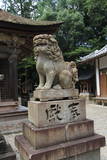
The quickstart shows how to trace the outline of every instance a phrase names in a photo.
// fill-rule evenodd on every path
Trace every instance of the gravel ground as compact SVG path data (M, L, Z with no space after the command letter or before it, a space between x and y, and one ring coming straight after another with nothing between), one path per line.
M91 104L87 104L86 110L87 112L87 118L90 119L94 120L94 124L95 132L99 134L104 135L106 138L107 140L107 106L104 107L99 105ZM7 141L8 142L10 143L13 149L17 154L17 160L20 160L18 152L14 144L14 137L19 134L20 134L22 133L17 133L16 135L15 133L13 134L5 135L5 137ZM104 146L101 150L101 160L107 160L107 145L105 148Z

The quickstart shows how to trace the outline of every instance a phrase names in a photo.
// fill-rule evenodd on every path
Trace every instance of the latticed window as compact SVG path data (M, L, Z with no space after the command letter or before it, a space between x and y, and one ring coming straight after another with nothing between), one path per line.
M3 80L1 77L0 82L0 101L9 99L9 77L8 68L9 70L8 65L8 61L3 60L1 61L0 62L0 74L5 76L3 78Z

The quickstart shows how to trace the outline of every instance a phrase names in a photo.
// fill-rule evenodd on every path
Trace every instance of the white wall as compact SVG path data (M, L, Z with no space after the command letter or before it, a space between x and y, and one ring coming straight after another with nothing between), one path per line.
M99 69L107 68L107 54L106 56L99 58Z

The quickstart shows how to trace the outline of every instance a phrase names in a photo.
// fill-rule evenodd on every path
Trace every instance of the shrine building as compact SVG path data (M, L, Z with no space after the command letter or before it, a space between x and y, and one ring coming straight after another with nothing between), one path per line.
M85 79L84 84L84 86L86 82L87 84L87 88L85 87L83 88L86 88L88 93L90 94L90 84L91 82L91 86L93 86L93 89L92 90L95 96L95 98L93 98L97 101L101 101L104 105L104 103L107 103L107 45L104 46L104 47L99 50L97 50L93 52L88 55L81 58L80 63L83 64L93 64L94 68L93 67L93 71L92 75L94 72L94 79L90 81L90 83L88 83ZM86 74L88 74L91 72L89 71L88 70ZM81 92L84 92L82 89ZM95 80L95 84L94 82ZM81 81L80 82L81 84Z

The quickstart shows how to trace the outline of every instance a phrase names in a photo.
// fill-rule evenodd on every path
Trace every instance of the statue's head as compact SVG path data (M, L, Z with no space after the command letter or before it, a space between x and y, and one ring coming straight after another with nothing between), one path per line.
M34 54L35 56L39 56L41 54L45 54L48 58L53 60L54 61L59 61L63 60L62 52L61 51L58 45L58 43L56 39L55 39L53 35L49 34L39 34L41 35L37 35L33 38L34 50Z

